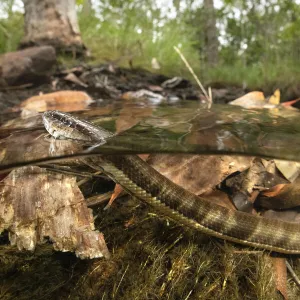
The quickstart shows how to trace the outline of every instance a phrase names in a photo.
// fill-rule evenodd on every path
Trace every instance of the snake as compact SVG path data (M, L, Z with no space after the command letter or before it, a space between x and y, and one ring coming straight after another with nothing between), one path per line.
M181 225L221 239L247 246L287 254L300 254L300 224L289 222L264 217L230 209L211 202L203 197L194 194L173 182L161 174L135 154L99 154L82 158L83 162L94 169L102 171L115 182L121 185L125 191L151 206L160 214L166 216ZM78 118L68 113L56 111L47 111L42 114L45 129L55 138L64 138L99 143L105 142L114 137L113 133L84 120Z

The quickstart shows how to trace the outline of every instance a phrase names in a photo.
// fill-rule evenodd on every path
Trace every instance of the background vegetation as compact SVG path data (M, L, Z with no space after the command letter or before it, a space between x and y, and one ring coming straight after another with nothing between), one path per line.
M134 66L140 66L151 69L151 60L155 57L161 65L160 72L170 75L187 75L187 70L173 49L174 45L178 46L187 58L197 74L206 82L217 82L243 85L250 88L261 87L269 83L274 85L285 86L298 82L300 78L299 64L300 38L300 2L292 0L215 0L214 19L207 12L206 6L214 0L168 0L164 1L112 0L77 0L77 9L82 37L86 45L91 50L92 60L96 63L107 61L115 61L119 64L127 66L130 60ZM14 0L3 0L0 4L0 53L11 51L16 49L23 33L22 1ZM217 64L211 64L207 59L208 48L207 33L207 20L215 22L218 54L216 58Z

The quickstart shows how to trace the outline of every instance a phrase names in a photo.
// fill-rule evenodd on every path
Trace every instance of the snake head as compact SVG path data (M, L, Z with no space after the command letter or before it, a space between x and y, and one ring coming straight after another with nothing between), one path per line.
M100 127L97 127L92 124L88 122L75 117L69 114L64 112L54 111L45 111L42 116L44 125L46 129L54 138L63 139L70 139L86 141L92 141L99 142L104 141L108 138L113 136L112 133Z

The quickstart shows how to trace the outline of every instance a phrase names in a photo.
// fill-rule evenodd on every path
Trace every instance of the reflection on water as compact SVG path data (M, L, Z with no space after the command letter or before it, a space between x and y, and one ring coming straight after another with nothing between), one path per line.
M118 134L102 146L93 148L92 153L155 153L243 154L295 160L299 160L298 151L300 147L300 120L298 111L284 110L247 110L239 107L231 106L216 105L208 109L195 102L187 101L175 106L160 105L160 106L147 105L141 102L135 103L124 101L115 103L104 107L78 113L78 115ZM50 158L64 157L78 155L91 146L77 141L67 140L56 140L50 137L44 129L40 115L24 119L16 119L8 121L5 114L6 120L1 119L2 126L0 130L1 146L0 157L2 169L36 161L46 161Z

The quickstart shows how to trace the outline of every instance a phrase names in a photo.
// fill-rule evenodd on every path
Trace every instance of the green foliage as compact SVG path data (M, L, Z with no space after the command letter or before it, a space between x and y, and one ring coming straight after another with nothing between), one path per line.
M0 53L3 53L16 50L21 39L23 35L23 15L20 13L13 12L5 9L9 9L9 6L4 6L4 3L2 3L3 7L1 7L2 11L2 12L5 17L0 17ZM7 16L4 15L7 14Z
M140 3L139 1L110 1L110 8L106 7L104 1L100 7L102 18L98 17L95 11L88 18L79 10L79 20L81 32L85 43L91 51L96 61L116 61L122 65L128 66L130 60L134 66L142 66L151 70L151 61L154 57L158 60L162 67L160 71L171 74L180 74L187 71L173 48L174 45L179 46L194 66L199 64L199 58L193 47L192 30L183 26L181 22L176 19L169 20L161 16L160 10L154 7L152 1Z
M244 83L248 86L260 87L268 83L281 82L285 83L299 80L299 72L296 67L299 61L300 51L300 4L292 0L253 1L241 0L223 0L220 8L216 9L216 13L220 44L219 51L219 65L213 69L207 67L204 52L206 15L201 3L193 0L177 0L169 3L170 8L159 6L158 2L131 0L124 1L116 0L91 1L87 0L77 0L76 4L81 32L84 42L92 54L92 61L96 63L108 61L124 66L132 65L136 67L140 66L152 70L151 65L152 58L156 58L161 66L160 72L170 75L180 75L189 77L189 73L172 46L178 46L202 81L206 82L219 81L238 84ZM13 10L14 0L3 0L0 4L0 53L15 50L22 36L23 30L23 15Z

